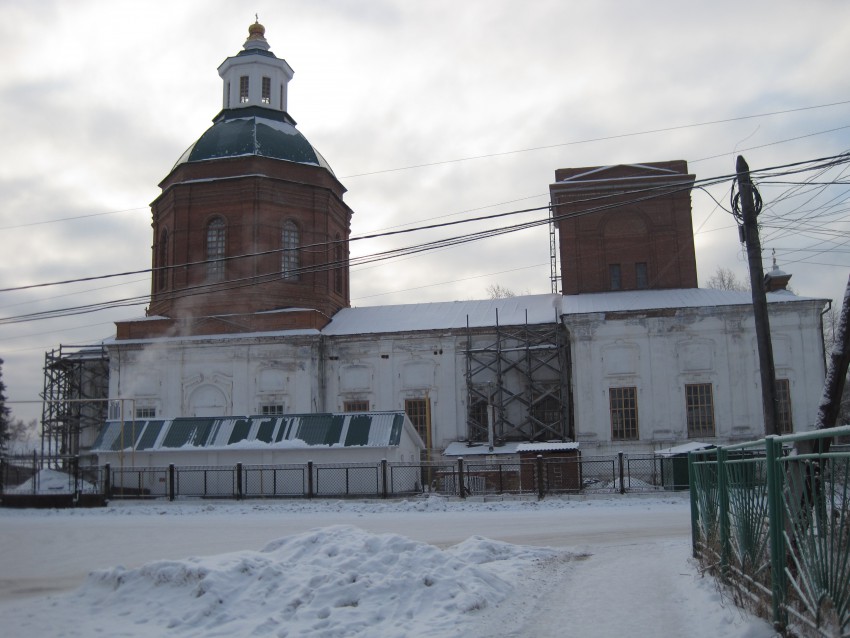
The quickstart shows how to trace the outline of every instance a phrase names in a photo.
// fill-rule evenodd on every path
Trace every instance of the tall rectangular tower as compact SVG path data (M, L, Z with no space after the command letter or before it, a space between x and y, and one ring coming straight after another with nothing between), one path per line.
M642 289L693 288L698 287L692 224L690 194L696 176L688 173L686 162L680 160L643 164L557 169L550 193L558 230L563 294L573 294Z

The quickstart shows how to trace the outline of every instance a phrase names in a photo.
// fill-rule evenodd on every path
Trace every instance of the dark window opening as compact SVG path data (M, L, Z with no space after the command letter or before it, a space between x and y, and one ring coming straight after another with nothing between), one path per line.
M347 413L352 413L369 412L369 404L368 400L352 400L350 401L344 401L343 407L343 411Z
M615 291L622 289L621 270L620 264L610 264L609 268L610 290Z
M635 264L635 271L636 287L639 289L647 289L649 286L647 262L639 262Z
M282 245L281 268L282 278L296 282L299 278L300 258L299 253L300 243L299 230L295 223L291 221L286 221L283 226L281 240Z
M216 218L209 223L207 230L207 275L209 280L214 281L220 281L224 278L225 266L225 222L220 218Z
M271 80L267 77L262 77L262 91L261 100L263 104L270 104L271 88Z
M157 287L161 290L167 287L168 273L168 235L167 230L162 230L160 237L159 254L159 261L158 265L159 269L157 273Z

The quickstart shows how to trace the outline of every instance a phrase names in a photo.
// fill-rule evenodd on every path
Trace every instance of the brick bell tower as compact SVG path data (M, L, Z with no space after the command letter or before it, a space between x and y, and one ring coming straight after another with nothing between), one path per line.
M324 327L336 311L349 305L348 244L352 211L343 201L344 188L322 156L295 127L296 123L287 111L288 85L294 70L270 51L263 25L252 23L242 51L226 60L217 68L223 82L223 104L211 127L185 151L159 186L163 191L152 204L153 227L151 301L144 320L118 323L118 339L143 338L170 335L199 335Z
M696 176L689 174L686 162L679 160L640 164L558 169L549 191L559 233L562 291L566 295L614 291L697 287L697 273L691 214L691 192Z

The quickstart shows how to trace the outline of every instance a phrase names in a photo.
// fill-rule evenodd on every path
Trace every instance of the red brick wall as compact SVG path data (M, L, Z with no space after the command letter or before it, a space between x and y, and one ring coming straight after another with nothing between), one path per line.
M610 266L619 264L622 290L638 289L637 264L646 264L647 289L698 287L692 225L690 192L694 179L683 160L639 165L561 169L556 171L556 182L549 186L559 232L562 287L563 294L574 294L611 291Z
M258 157L219 160L178 166L162 183L163 193L153 203L153 267L168 266L164 287L156 271L152 277L152 298L148 314L176 318L259 312L284 308L312 308L329 316L349 304L349 275L347 265L342 266L342 290L335 289L334 246L328 243L338 236L348 241L352 211L341 201L345 188L325 169ZM224 281L211 285L207 278L206 252L207 224L217 216L226 223L226 256ZM296 282L281 278L281 229L285 220L295 221L300 233L300 267L313 271L301 274ZM163 229L168 232L166 264L161 263L160 243ZM342 255L348 259L347 243Z

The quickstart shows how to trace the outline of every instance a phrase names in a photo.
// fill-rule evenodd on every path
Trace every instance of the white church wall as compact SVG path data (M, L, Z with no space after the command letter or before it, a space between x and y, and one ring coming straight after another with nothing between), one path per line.
M465 383L462 353L458 354L456 344L457 336L425 333L336 337L327 344L326 393L329 411L343 411L347 402L368 401L371 410L404 410L407 400L428 400L430 404L431 446L439 450L465 434Z
M690 439L725 442L755 438L763 434L763 416L755 330L751 312L743 305L679 310L630 316L599 313L563 317L571 336L574 374L573 378L577 437L585 453L646 452ZM770 305L770 314L777 378L789 380L793 429L807 430L815 414L824 376L817 301ZM632 440L612 440L609 388L635 387L637 401L639 438ZM688 436L685 386L689 384L712 384L715 436Z
M212 416L262 413L263 406L282 406L281 411L289 413L306 413L319 411L315 345L302 339L278 340L243 340L223 338L199 341L174 339L166 342L148 343L115 344L110 347L110 398L134 399L136 407L154 406L156 419L181 416Z

